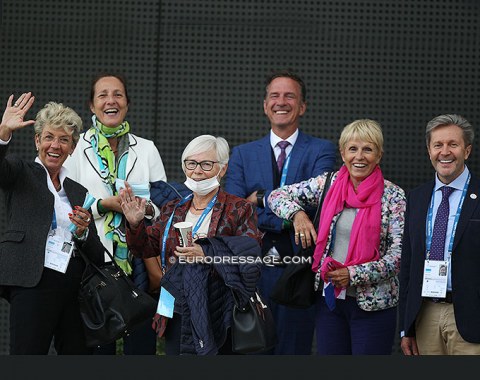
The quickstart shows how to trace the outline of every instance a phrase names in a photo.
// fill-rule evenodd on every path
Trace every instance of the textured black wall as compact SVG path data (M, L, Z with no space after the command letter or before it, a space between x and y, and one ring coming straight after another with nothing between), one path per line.
M354 119L366 117L376 119L384 126L385 152L382 167L386 177L408 190L433 176L424 141L424 127L430 119L442 113L461 113L476 126L480 123L478 103L480 87L480 49L479 4L473 0L365 0L361 1L211 0L171 0L167 1L89 0L70 2L59 0L2 0L1 6L0 101L2 109L9 95L32 90L37 100L29 116L33 119L40 106L51 100L63 102L78 111L88 128L90 121L87 101L91 76L100 70L119 70L127 75L132 102L128 116L133 132L156 141L170 180L181 181L180 156L185 145L195 136L206 133L224 136L232 146L261 137L267 133L269 126L262 109L264 78L272 69L291 68L303 75L308 89L308 109L300 126L307 133L337 141L342 127ZM17 131L10 150L30 159L34 157L33 129ZM0 303L0 353L8 352L8 304ZM468 164L473 171L480 175L476 141L473 154ZM5 228L3 201L0 207L0 232Z

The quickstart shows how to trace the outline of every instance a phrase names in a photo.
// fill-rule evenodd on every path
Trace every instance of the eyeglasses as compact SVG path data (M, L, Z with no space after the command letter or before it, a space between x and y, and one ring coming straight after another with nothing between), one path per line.
M41 136L41 140L46 141L44 142L52 143L56 140L62 145L69 145L72 141L72 139L71 138L62 136L57 138L52 135L49 134L42 137Z
M204 171L211 171L213 168L215 163L218 163L218 161L211 161L207 160L199 162L198 162L194 160L184 160L184 164L187 170L195 170L198 165L200 165L201 169Z

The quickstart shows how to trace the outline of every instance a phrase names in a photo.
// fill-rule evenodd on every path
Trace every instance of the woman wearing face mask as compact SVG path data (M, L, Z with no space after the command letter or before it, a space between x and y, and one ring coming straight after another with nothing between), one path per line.
M144 224L145 200L135 197L129 185L120 193L122 209L127 220L127 243L134 255L142 258L159 256L164 271L160 299L168 307L156 317L158 335L165 337L166 355L193 354L230 354L232 345L229 330L233 304L230 287L244 287L240 291L254 292L259 275L259 266L254 265L248 266L234 265L194 264L210 255L208 245L214 241L222 243L222 255L258 256L260 252L261 233L257 228L257 217L253 204L241 198L227 193L220 189L220 181L226 172L229 155L229 146L225 139L208 135L202 135L192 140L182 153L182 168L186 175L185 184L193 193L180 200L171 201L161 208L159 216L150 227ZM193 244L181 248L174 226L178 222L192 222ZM241 280L242 285L231 281L248 269L252 275L250 280ZM228 247L229 239L238 239ZM206 239L196 240L198 236Z
M95 77L91 84L89 104L93 116L90 129L81 134L76 151L65 162L69 177L84 185L97 200L92 206L93 217L102 243L114 257L115 261L128 274L136 273L135 263L129 251L125 239L125 221L120 204L118 183L126 180L143 190L143 194L149 194L150 183L167 179L160 154L152 141L142 138L132 133L132 126L126 119L130 101L125 78L119 74L105 73ZM124 354L156 354L156 339L147 323L124 339ZM157 260L151 259L144 262L147 269L149 288L144 290L149 291L154 297L158 296L159 282L162 274ZM95 354L116 354L116 344L107 344L95 350ZM145 217L151 220L158 212L158 208L151 202L147 202ZM105 254L105 261L109 262L110 258Z

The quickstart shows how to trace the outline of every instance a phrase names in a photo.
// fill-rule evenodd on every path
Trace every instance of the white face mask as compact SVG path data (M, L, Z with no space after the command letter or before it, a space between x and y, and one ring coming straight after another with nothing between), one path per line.
M196 181L187 176L185 183L184 181L185 186L195 193L201 196L207 195L212 191L220 186L217 176L199 181Z

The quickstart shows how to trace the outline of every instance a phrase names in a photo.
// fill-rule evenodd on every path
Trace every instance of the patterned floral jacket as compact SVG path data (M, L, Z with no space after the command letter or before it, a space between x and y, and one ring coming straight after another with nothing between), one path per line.
M174 211L174 215L168 235L166 243L166 258L167 270L175 261L170 257L175 257L174 252L175 248L178 244L177 236L173 227L175 223L184 221L187 213L191 205L191 200L177 207L176 206L180 199L176 199L165 204L160 210L160 215L156 218L151 226L147 226L142 222L134 232L127 225L127 243L133 255L137 257L144 258L159 256L162 250L162 241L165 227L170 216ZM257 216L253 204L244 199L219 190L217 201L214 205L208 232L208 237L219 236L247 236L253 238L261 245L261 239L263 235L257 227Z
M357 303L362 310L369 311L380 310L396 306L399 298L399 280L398 276L400 268L401 246L404 224L404 214L406 205L405 194L402 189L388 180L384 180L385 185L382 200L381 233L380 244L380 260L357 265L348 266L350 277L350 285L356 287L356 293ZM303 209L306 205L317 206L324 187L326 177L326 173L317 177L298 183L285 186L273 191L268 198L269 206L275 214L282 218L290 220L294 213ZM340 214L333 218L329 236L322 262L329 253L330 249L333 228ZM332 179L332 184L335 180L338 173L335 173Z

